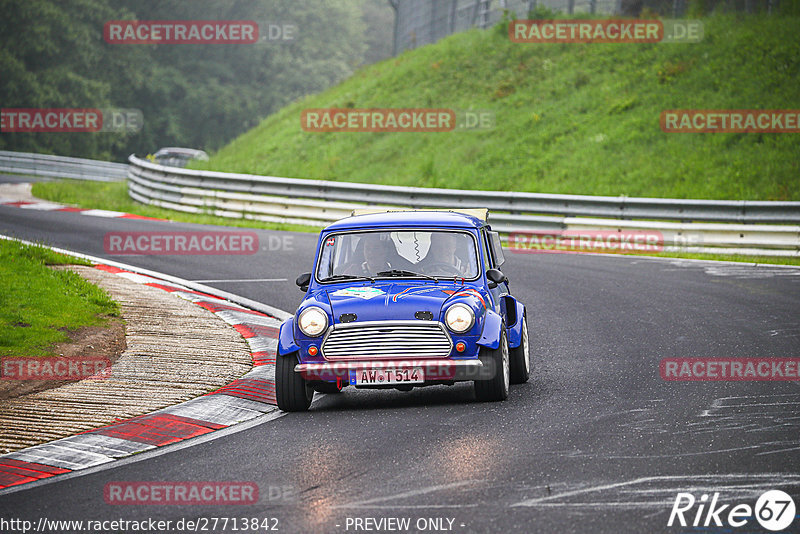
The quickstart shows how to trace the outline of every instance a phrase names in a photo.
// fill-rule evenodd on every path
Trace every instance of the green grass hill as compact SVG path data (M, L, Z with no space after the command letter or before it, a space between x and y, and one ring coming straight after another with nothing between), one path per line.
M601 195L728 199L800 200L800 133L664 133L658 120L663 109L800 109L800 16L738 15L704 17L704 40L695 44L519 44L509 41L506 26L460 33L363 69L339 85L289 105L230 143L199 168L280 176L400 185ZM305 108L448 108L456 110L487 110L495 113L494 129L430 133L314 133L301 130L300 115Z

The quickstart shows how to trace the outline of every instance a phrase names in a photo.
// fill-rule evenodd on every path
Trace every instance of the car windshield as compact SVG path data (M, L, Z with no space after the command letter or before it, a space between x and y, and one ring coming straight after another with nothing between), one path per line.
M454 277L472 279L479 275L475 241L470 233L458 231L399 231L374 231L330 234L323 242L316 278L321 281L335 277L339 280L362 277L379 278L400 277L425 278L429 277L446 278Z

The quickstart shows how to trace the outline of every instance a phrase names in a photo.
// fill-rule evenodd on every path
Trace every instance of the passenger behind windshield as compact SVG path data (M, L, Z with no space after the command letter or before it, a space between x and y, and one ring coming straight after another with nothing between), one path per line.
M401 263L393 243L387 239L381 239L381 234L375 233L367 233L362 236L356 248L354 256L354 261L347 266L343 274L362 276L374 276L379 272L395 269L402 269L407 267L407 262Z

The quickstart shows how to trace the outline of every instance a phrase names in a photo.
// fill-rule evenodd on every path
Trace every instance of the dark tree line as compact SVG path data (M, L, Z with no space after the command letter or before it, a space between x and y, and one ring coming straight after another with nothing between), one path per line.
M147 154L162 146L182 146L214 150L260 122L266 116L305 94L317 92L347 77L362 64L386 57L391 49L391 9L381 0L184 0L4 0L0 5L0 102L1 108L134 108L143 111L144 126L139 133L0 133L0 149L122 160L130 153ZM250 44L108 44L103 37L103 26L109 20L253 20L259 23L291 24L297 28L292 39ZM388 28L381 33L375 26Z

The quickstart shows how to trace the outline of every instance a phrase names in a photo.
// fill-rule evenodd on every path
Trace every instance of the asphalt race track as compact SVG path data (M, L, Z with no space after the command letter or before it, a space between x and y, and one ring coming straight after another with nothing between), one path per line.
M534 370L531 382L513 387L507 403L475 403L470 384L415 389L411 392L347 390L343 395L318 395L309 414L291 414L213 439L117 463L109 467L0 496L0 518L67 520L242 518L276 518L279 532L365 532L376 524L363 519L409 518L432 531L473 532L766 532L754 521L739 529L666 526L677 493L719 494L726 504L751 503L766 490L783 489L800 505L800 389L797 382L665 382L658 373L662 357L800 357L800 269L626 257L554 254L508 254L505 266L514 293L527 305ZM252 256L108 256L103 249L103 235L109 231L198 230L197 226L177 223L113 219L0 206L0 233L120 261L204 283L292 312L303 296L294 284L296 275L311 268L316 235L257 230L263 250ZM111 481L183 481L188 480L254 481L263 495L258 504L244 507L114 506L104 503L103 486Z

